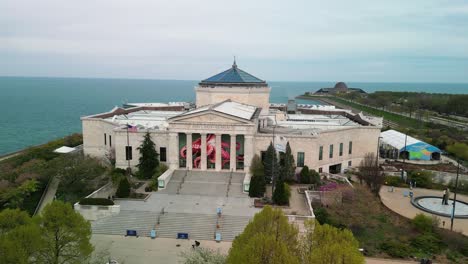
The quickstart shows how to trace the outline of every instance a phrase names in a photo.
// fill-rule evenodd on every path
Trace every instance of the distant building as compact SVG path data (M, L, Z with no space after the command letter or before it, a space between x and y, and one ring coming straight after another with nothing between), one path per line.
M346 84L343 82L337 82L333 88L322 88L315 92L315 94L324 95L322 94L327 94L346 93L356 92L359 93L366 93L365 91L359 88L348 88Z

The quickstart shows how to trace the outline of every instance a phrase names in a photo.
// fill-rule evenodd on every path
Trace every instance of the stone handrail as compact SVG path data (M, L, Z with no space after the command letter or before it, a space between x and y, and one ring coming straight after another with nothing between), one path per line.
M174 169L167 169L163 174L158 177L158 188L161 189L165 189L171 178L174 172Z

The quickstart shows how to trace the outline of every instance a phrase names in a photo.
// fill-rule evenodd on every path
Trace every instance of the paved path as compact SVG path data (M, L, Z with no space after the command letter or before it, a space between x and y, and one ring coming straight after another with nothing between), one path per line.
M99 235L93 234L91 241L96 248L95 253L104 252L108 252L111 258L116 260L120 263L131 264L162 263L175 264L184 259L180 255L182 252L191 250L194 240L181 240L166 238L151 239L147 237L138 237L140 238L109 235ZM209 248L222 254L228 254L229 250L232 246L232 242L223 242L217 243L213 241L208 241L200 240L202 247ZM413 261L408 261L397 259L388 259L366 258L366 264L377 264L418 263ZM176 247L178 243L180 246Z
M59 184L59 180L58 177L53 177L47 189L47 193L46 193L42 202L39 206L38 214L41 213L41 212L45 206L53 201Z
M138 237L140 238L109 235L99 235L93 234L91 241L96 248L95 252L104 251L108 251L111 258L117 260L119 263L132 264L162 263L175 264L184 259L179 255L184 251L188 251L192 249L192 244L194 244L194 240L181 240L166 238L151 239L148 237ZM200 240L202 247L209 248L218 251L223 254L227 254L229 249L231 246L231 242L223 242L217 243L214 241L206 241ZM180 246L176 247L178 243Z
M385 206L397 213L403 216L411 219L415 217L418 213L423 213L429 216L432 216L432 214L423 211L413 206L410 201L410 197L404 197L403 192L409 188L394 188L394 192L389 192L387 186L383 186L380 191L381 200ZM457 219L457 217L454 221L454 230L462 232L464 235L468 235L468 219ZM426 195L430 195L441 196L442 191L438 190L434 190L418 188L413 188L414 197ZM450 229L450 218L446 217L438 216L441 221L441 227L445 228ZM468 197L464 195L457 194L457 200L461 200L468 203ZM442 221L445 221L445 226L442 225ZM453 194L452 192L451 198L453 198Z

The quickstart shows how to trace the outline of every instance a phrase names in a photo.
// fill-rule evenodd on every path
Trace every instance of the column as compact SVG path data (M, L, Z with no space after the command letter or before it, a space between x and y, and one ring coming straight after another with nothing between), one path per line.
M216 171L220 171L222 169L221 152L221 134L216 134L215 137L215 169Z
M179 157L178 138L177 133L169 133L169 139L168 154L168 158L169 168L173 169L177 169L179 166Z
M201 170L207 170L207 141L206 143L207 138L207 134L201 134L201 164L200 166Z
M186 168L190 170L193 168L192 151L192 133L186 133L186 148L187 146L186 153Z
M231 134L230 137L230 168L232 171L236 171L236 135Z
M252 135L244 135L244 171L248 172L250 167L250 164L252 160L254 153L253 155L254 150L253 137Z

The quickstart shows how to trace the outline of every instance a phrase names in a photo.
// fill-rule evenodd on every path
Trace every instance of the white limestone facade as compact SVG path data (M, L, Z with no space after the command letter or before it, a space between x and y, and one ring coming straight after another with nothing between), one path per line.
M322 172L342 172L349 167L358 166L366 153L376 153L381 126L367 120L361 115L354 115L348 111L312 109L298 106L296 113L288 113L280 107L269 103L270 88L267 83L241 70L234 64L231 69L202 81L196 89L196 106L187 108L187 104L137 104L123 108L115 108L109 112L88 116L81 118L83 126L84 154L104 159L115 158L116 167L135 169L139 158L138 148L142 143L144 135L149 132L159 154L160 161L173 169L228 171L248 171L254 155L262 155L272 141L280 152L286 142L290 144L298 169L306 165L310 168Z
M271 87L262 87L248 86L242 87L208 86L198 86L195 88L196 96L196 106L202 106L209 105L213 104L227 100L231 100L237 102L249 105L252 105L262 109L262 113L268 113L270 103L269 100Z

